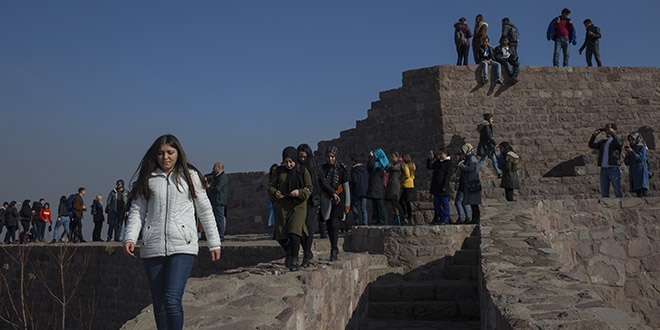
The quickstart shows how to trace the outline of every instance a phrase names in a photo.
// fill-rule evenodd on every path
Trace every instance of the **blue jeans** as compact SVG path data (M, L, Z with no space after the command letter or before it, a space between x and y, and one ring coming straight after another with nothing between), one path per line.
M449 222L450 218L450 210L449 197L442 195L433 195L433 200L435 213L435 217L438 221L445 222Z
M457 47L457 56L458 54L456 66L457 65L458 66L464 65L462 66L467 66L468 64L468 60L470 45L466 44L464 45L459 46L461 47Z
M601 167L600 175L600 179L601 191L603 197L610 197L610 182L613 188L615 196L620 198L622 197L621 184L621 178L620 171L619 167Z
M68 216L61 216L59 221L56 221L52 239L55 240L59 240L59 228L62 227L64 228L64 233L69 234L70 217Z
M559 66L559 54L561 50L563 53L563 65L564 67L568 66L569 54L568 50L569 46L569 37L568 36L564 37L555 38L554 43L553 66Z
M486 159L489 158L490 158L493 164L495 171L498 176L501 175L501 172L498 166L497 158L496 157L494 153L489 156L483 155L477 164L477 169L478 171L483 164L484 164Z
M218 206L213 206L213 211L215 218L218 230L219 235L221 240L224 240L224 236L226 227L226 219L225 212L226 206L222 205L216 205Z
M479 62L479 67L482 69L483 73L483 78L484 80L488 80L489 76L489 70L488 63L484 61ZM496 77L497 81L502 79L501 66L499 62L493 60L493 61L489 64L496 69Z
M503 61L502 64L509 74L512 79L517 79L520 71L520 65L516 60L516 64L514 65L507 61Z
M109 241L113 239L113 231L114 233L114 240L119 241L121 237L121 233L124 217L124 213L122 212L119 213L115 211L111 211L108 217L108 222L109 224L107 232L107 240Z
M150 287L157 329L161 330L165 329L170 330L183 328L184 314L182 304L182 299L186 283L190 274L194 260L194 255L188 254L177 254L165 257L144 258L143 262Z
M458 216L458 220L461 221L465 220L466 221L471 219L471 213L469 205L464 205L462 204L464 195L462 191L458 191L456 192L455 201L455 206L457 210Z
M36 228L35 229L35 239L40 240L44 238L45 224L45 222L40 220L38 220L34 222Z
M354 224L361 224L366 225L368 224L367 203L367 197L358 197L352 196L351 205L351 211L353 215L354 220ZM360 216L361 215L362 219L360 222ZM358 212L358 208L360 209Z

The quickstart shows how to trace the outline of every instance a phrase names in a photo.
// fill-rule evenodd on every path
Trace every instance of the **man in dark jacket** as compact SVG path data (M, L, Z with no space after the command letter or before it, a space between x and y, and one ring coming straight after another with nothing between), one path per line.
M430 153L427 162L427 169L433 170L430 187L430 192L433 197L434 213L434 218L431 224L438 224L442 225L450 223L450 210L449 197L452 192L450 182L450 178L455 172L455 167L454 162L450 159L447 148L439 149L439 153L437 158L434 157L433 152Z
M508 37L502 37L500 41L500 45L495 48L495 58L498 62L502 64L509 74L512 83L517 83L520 70L520 65L518 57L516 50L512 47L510 45Z
M599 40L601 36L600 28L592 24L591 19L587 19L583 22L586 29L586 35L585 40L579 50L579 54L581 55L583 50L586 48L586 58L587 64L590 68L592 65L592 54L596 61L598 67L602 66L600 58L599 47Z
M216 162L213 167L212 181L208 190L208 196L211 203L218 228L220 237L224 242L224 237L226 226L226 216L229 193L229 188L227 175L224 171L224 165L220 162Z
M507 37L509 40L509 44L512 49L517 53L517 48L519 40L519 33L517 27L511 23L509 17L502 18L502 32L501 37Z
M487 84L489 81L489 64L493 66L496 71L496 84L502 84L501 65L495 59L494 49L489 44L489 38L487 37L483 39L481 47L479 47L477 57L479 61L479 67L481 68L483 76L483 84Z
M360 163L357 159L357 155L353 155L351 158L352 164L350 182L349 180L351 196L351 209L355 225L368 225L367 204L367 195L369 176L366 165ZM361 214L362 219L359 218Z
M601 168L600 175L600 181L602 197L609 197L610 182L612 186L616 197L622 197L620 168L621 162L620 160L623 143L622 139L616 135L616 124L606 124L605 127L596 129L590 139L588 144L591 149L599 149L598 164ZM606 133L606 138L595 142L596 137L602 132Z
M105 211L108 215L108 224L107 237L106 241L109 242L113 240L120 243L122 227L124 221L125 215L128 210L129 191L124 188L124 181L120 179L116 181L116 188L111 191L108 196L106 202L106 207Z

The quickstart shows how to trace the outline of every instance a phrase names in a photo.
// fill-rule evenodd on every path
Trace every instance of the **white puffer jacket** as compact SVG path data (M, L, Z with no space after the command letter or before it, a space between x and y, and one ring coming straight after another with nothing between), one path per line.
M149 181L151 196L148 201L142 196L132 202L127 221L124 243L129 242L136 243L141 229L143 230L140 251L140 258L148 258L178 254L198 254L198 242L195 215L196 213L205 231L208 244L210 250L220 249L220 240L211 205L197 172L189 171L194 182L194 187L197 198L193 200L189 197L188 186L182 174L178 188L172 173L169 178L162 170L158 169L151 174Z

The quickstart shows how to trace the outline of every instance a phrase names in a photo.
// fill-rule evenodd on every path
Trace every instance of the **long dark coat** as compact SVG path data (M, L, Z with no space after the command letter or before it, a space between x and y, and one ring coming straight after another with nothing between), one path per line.
M387 186L385 192L385 199L398 201L401 191L401 184L402 162L393 162L387 167L387 171L389 174L389 178Z
M520 187L519 177L517 171L517 167L520 161L519 156L513 152L509 152L507 155L498 157L498 163L499 167L502 171L502 178L500 188L519 189Z
M372 199L384 199L385 193L385 189L383 185L383 181L384 169L376 169L375 164L376 159L374 156L370 156L367 165L367 170L369 174L369 181L367 193L367 198Z
M482 203L481 196L481 191L472 193L468 192L466 183L473 180L480 180L477 167L477 160L476 156L472 153L467 155L465 160L462 165L460 165L461 172L461 176L459 184L459 189L463 190L464 196L463 201L463 205L478 205Z

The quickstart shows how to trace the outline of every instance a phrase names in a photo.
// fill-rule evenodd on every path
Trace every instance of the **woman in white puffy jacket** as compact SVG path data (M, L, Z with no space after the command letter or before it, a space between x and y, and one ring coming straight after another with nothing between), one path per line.
M210 202L203 187L203 175L193 166L187 162L185 154L178 139L172 135L163 135L156 139L142 159L137 171L138 176L131 193L133 200L129 213L123 245L125 254L133 258L139 234L142 229L140 252L150 286L157 329L183 329L183 318L182 297L187 280L190 274L195 256L198 252L197 229L195 215L199 218L205 231L212 261L219 260L221 253L219 236Z

